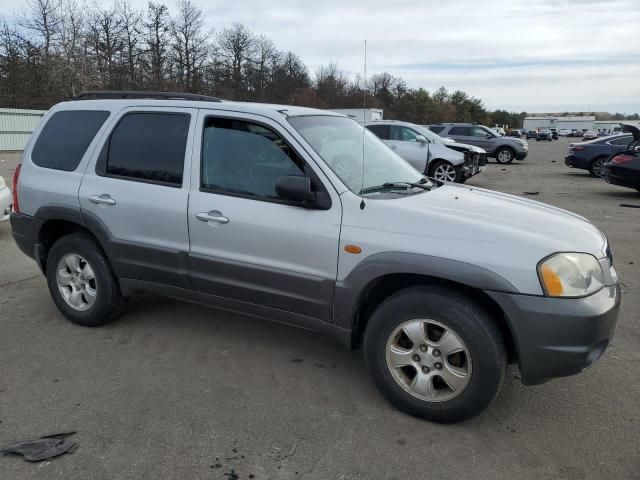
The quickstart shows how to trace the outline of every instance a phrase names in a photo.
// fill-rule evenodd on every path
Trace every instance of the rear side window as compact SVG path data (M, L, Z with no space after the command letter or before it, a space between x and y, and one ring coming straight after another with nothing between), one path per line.
M388 125L370 125L366 127L366 128L373 132L377 137L383 140L389 140L390 138L390 126Z
M449 134L449 135L458 136L469 136L471 135L469 127L457 126L455 126L450 129Z
M446 128L443 126L429 126L429 129L435 133L438 134L444 130Z
M105 111L85 111L75 110L73 111L62 111L54 113L44 126L37 139L31 157L33 163L41 167L65 171L72 171L77 168L88 147L97 133L108 117L111 112Z
M190 114L158 113L131 113L124 116L114 129L103 153L102 160L98 165L99 174L120 178L180 187L182 184L185 154L190 121Z
M613 145L626 146L627 146L631 143L632 139L631 135L626 137L621 137L610 140L609 143Z

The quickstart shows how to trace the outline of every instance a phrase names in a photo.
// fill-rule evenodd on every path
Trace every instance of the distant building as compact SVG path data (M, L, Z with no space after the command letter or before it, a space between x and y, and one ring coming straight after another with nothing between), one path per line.
M41 110L13 109L14 108L0 108L0 151L20 151L24 149L31 134L35 129L42 118L47 111Z
M535 117L526 117L523 122L523 128L527 130L537 130L543 128L554 128L558 130L566 129L569 130L575 129L580 130L586 129L592 131L595 127L595 116L566 116L562 117L556 116L539 116Z
M369 108L364 109L362 108L356 108L354 109L332 109L332 111L342 114L354 119L359 122L368 122L380 120L383 120L383 109Z

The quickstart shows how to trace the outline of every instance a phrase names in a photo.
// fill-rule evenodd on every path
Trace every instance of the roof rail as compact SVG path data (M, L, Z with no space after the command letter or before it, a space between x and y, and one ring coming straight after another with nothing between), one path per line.
M83 91L73 98L73 100L106 99L152 99L175 100L207 101L212 102L222 102L219 98L208 96L189 93L168 92L146 91L134 91L102 90L94 91Z

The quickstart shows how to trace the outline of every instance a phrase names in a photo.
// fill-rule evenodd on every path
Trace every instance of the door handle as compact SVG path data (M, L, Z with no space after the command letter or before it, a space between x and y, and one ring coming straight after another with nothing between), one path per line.
M208 212L199 212L195 214L196 218L204 222L214 222L218 223L223 224L229 223L229 218L224 216L218 211L212 211Z
M92 203L97 204L114 205L116 204L116 200L112 198L109 194L103 194L101 195L94 195L89 198L89 199Z

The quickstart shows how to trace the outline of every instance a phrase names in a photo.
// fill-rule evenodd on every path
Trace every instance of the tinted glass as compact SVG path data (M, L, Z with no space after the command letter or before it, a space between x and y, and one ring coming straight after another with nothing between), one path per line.
M434 132L438 134L443 131L445 127L443 126L429 126L429 129Z
M276 182L279 177L293 175L303 176L304 163L279 136L270 130L260 125L232 119L214 118L207 118L203 133L201 179L202 188L214 191L268 199L279 199L275 189Z
M186 144L190 120L190 116L186 114L154 113L132 113L124 116L113 131L110 138L107 157L106 174L111 176L122 177L176 186L180 186L182 182Z
M109 116L109 112L103 111L62 111L52 115L43 128L34 146L32 154L32 162L41 167L67 171L72 171L76 169L91 142L100 128Z
M464 136L469 136L470 134L470 128L468 127L459 126L455 126L450 129L449 134L449 135Z
M390 138L390 126L388 125L370 125L366 127L368 129L374 133L377 137L383 140L389 140Z

